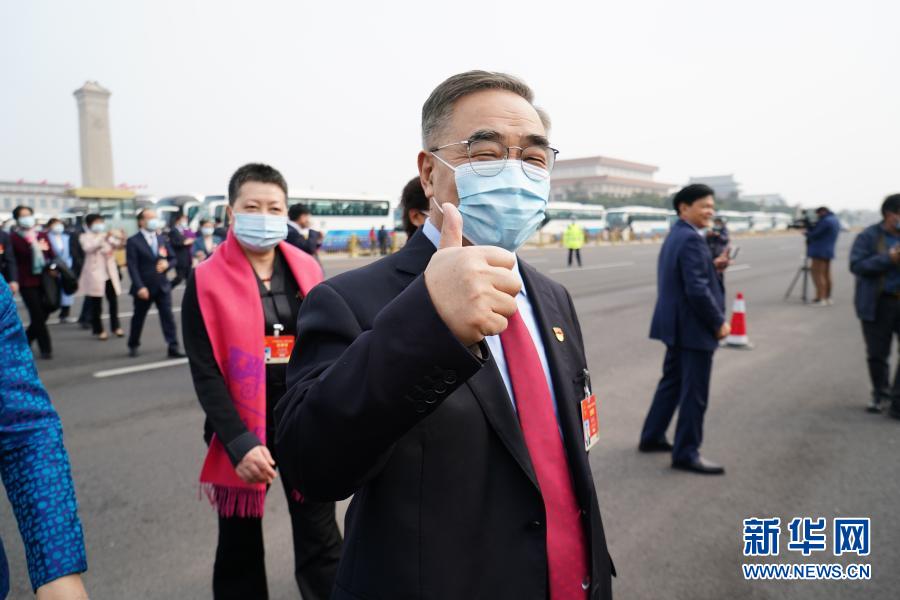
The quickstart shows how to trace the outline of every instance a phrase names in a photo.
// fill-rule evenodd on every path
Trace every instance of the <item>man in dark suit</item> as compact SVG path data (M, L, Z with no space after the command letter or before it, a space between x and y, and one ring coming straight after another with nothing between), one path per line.
M10 235L6 231L0 230L0 274L9 285L13 294L18 293L18 274L15 254Z
M720 340L728 335L730 327L726 320L724 292L711 254L701 230L711 224L714 212L714 191L703 184L693 184L682 189L674 197L673 203L679 218L673 225L661 249L658 264L658 298L652 320L650 337L664 342L667 348L662 375L642 430L639 448L642 452L672 451L672 468L705 474L724 474L724 468L700 456L704 414L707 406L713 354ZM679 411L673 447L664 436L677 407ZM717 265L722 269L727 268L727 261Z
M333 598L532 599L562 598L611 599L611 564L586 449L596 440L583 434L582 407L592 408L582 335L568 291L520 260L513 253L543 220L555 151L547 145L547 118L532 105L532 92L522 81L504 74L475 71L453 76L436 88L422 109L423 150L418 157L421 182L432 205L429 219L400 252L319 285L304 300L298 320L298 342L286 375L289 390L276 407L277 447L283 472L307 498L321 500L354 497L346 519L345 546ZM498 209L495 221L475 219L484 205Z
M310 227L309 207L304 204L292 204L288 211L288 229L286 241L291 244L302 250L317 260L319 260L319 248L322 244L322 233Z
M128 239L126 243L126 256L128 272L132 283L130 292L134 299L134 310L128 342L129 356L137 356L140 339L147 313L153 303L157 307L163 334L168 346L168 356L174 358L185 357L179 350L175 323L171 306L171 284L167 276L168 271L175 268L176 260L173 248L158 232L162 225L154 209L143 209L138 216L139 232Z

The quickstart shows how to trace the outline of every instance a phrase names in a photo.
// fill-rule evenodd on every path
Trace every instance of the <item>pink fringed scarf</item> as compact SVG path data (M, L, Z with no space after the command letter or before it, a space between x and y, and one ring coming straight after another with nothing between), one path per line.
M230 231L225 241L209 259L197 266L195 276L199 305L215 358L239 415L248 428L265 444L266 440L266 402L264 348L264 316L257 283L252 268L235 237ZM223 517L263 517L266 484L247 484L239 478L221 442L213 435L200 476L201 487ZM304 298L322 279L321 267L312 257L283 241L278 246Z

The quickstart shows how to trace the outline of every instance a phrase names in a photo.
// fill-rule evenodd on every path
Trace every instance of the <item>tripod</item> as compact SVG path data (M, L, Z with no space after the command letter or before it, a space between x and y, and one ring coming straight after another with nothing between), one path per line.
M787 300L791 295L798 281L802 277L802 301L805 305L808 301L808 280L810 276L811 269L808 256L803 259L803 264L798 269L785 294L784 299Z

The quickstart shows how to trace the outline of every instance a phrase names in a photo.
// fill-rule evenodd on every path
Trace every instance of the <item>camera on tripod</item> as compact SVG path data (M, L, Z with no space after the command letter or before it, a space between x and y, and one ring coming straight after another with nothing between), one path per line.
M808 230L813 228L817 222L819 218L815 211L811 209L807 209L802 211L799 217L795 218L793 222L788 225L788 229L804 229Z

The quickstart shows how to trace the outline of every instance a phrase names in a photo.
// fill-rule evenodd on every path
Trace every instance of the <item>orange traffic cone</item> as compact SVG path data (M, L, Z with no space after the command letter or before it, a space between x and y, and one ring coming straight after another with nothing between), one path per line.
M725 341L725 345L733 348L744 349L751 349L752 345L749 341L747 333L746 314L746 304L742 293L738 291L733 307L733 313L731 323L731 331Z

